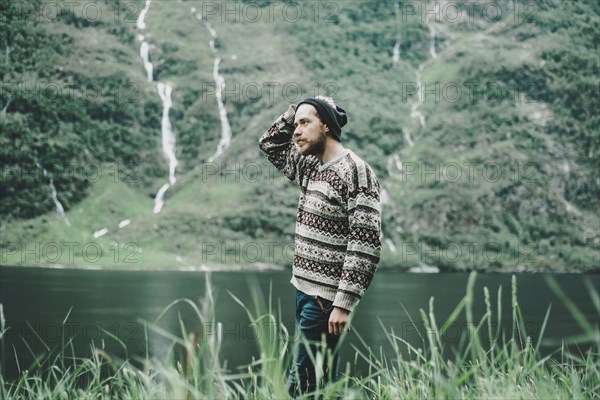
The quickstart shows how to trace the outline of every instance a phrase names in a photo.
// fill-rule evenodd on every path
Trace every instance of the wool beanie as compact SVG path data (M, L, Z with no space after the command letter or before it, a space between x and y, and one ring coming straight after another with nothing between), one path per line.
M337 140L341 142L341 129L347 122L347 118L345 110L338 106L334 109L328 102L315 98L308 98L297 104L297 109L302 104L307 104L312 105L316 109L320 119L329 129L330 134Z

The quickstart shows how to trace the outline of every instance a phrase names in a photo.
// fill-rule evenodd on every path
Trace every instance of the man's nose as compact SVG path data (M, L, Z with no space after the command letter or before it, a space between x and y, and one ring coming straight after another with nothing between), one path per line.
M300 126L297 126L294 131L294 135L297 137L299 137L301 135Z

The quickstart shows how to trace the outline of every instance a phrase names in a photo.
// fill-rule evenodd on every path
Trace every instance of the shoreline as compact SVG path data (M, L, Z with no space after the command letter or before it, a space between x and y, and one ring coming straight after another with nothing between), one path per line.
M136 271L161 272L258 272L291 271L290 267L266 264L248 265L209 265L203 264L199 266L190 265L186 266L158 266L138 267L102 265L76 265L54 264L38 265L0 264L0 268L37 268L44 269L94 271L123 271L132 272ZM431 271L427 270L423 271L406 269L388 268L379 268L378 272L393 272L405 274L431 275L438 274L468 274L475 271L479 274L521 274L525 275L542 274L553 274L562 275L567 274L590 275L600 275L600 269L592 270L562 270L546 269L526 270L522 269L504 270L496 270L492 271L475 269L471 270L445 270Z
M251 272L282 271L286 268L273 265L256 265L245 267L233 265L207 265L195 266L191 265L187 266L181 266L163 267L159 266L139 267L130 267L103 265L67 265L61 264L39 265L30 265L0 264L0 268L35 268L46 269L69 270L109 271L129 271L127 272L139 271L158 272L162 271L185 272Z

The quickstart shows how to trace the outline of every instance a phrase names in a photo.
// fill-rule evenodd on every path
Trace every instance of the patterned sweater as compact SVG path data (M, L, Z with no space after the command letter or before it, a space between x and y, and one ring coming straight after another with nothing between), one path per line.
M332 301L333 305L352 312L370 284L379 262L381 247L380 237L381 227L381 212L379 184L370 166L349 149L345 149L341 155L322 165L315 156L301 156L293 140L295 111L291 107L275 121L259 140L259 147L286 178L300 186L301 191L296 222L295 247L291 283L298 289L309 295L317 295Z

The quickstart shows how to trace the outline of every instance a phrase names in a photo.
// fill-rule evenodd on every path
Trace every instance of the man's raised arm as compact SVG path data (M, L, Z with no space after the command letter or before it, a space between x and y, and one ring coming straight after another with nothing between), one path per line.
M285 177L296 184L301 185L303 177L310 170L314 169L318 164L318 160L313 156L302 157L293 140L294 124L296 105L292 103L286 112L279 117L259 139L259 146L271 163L282 172Z

